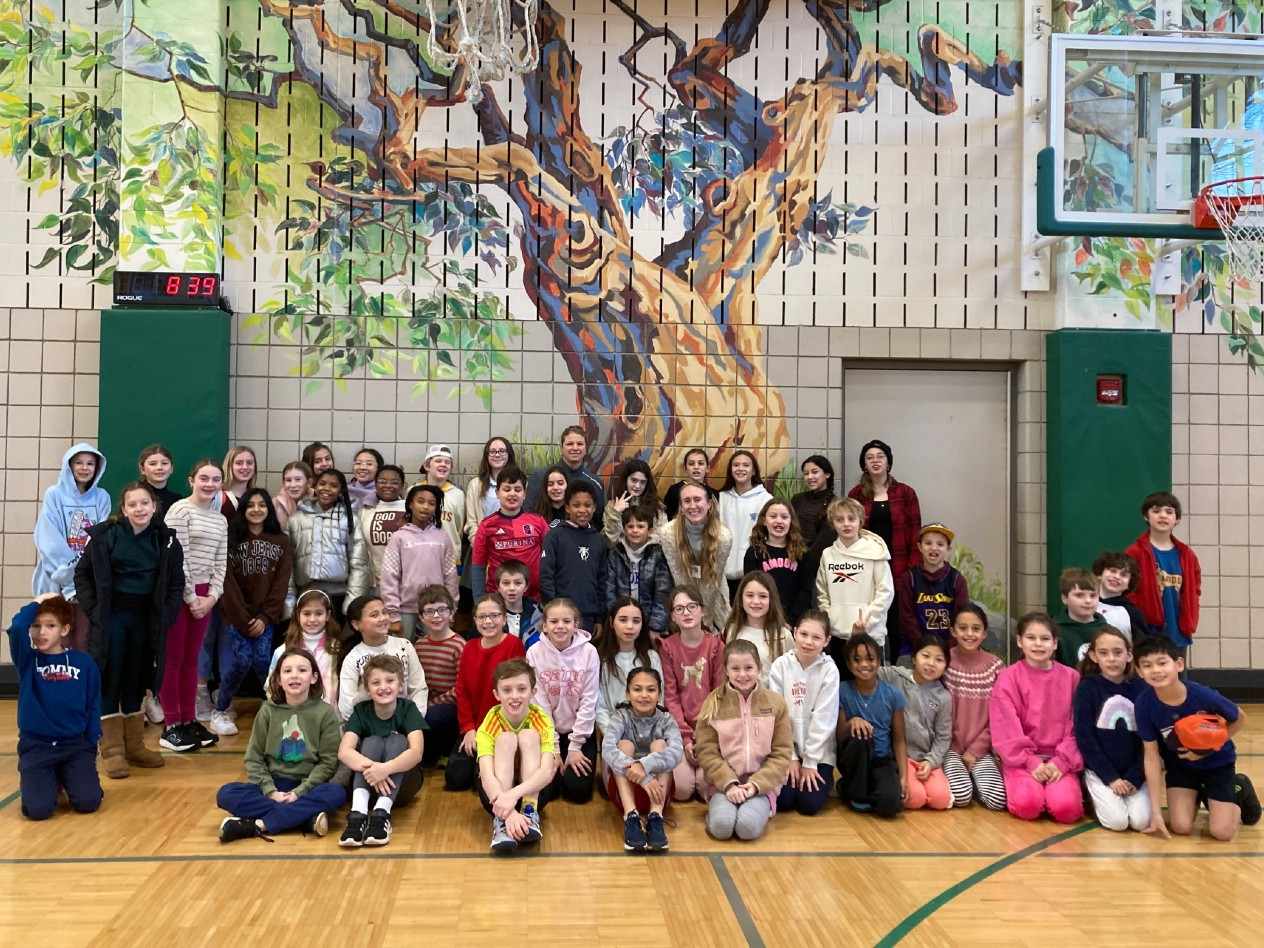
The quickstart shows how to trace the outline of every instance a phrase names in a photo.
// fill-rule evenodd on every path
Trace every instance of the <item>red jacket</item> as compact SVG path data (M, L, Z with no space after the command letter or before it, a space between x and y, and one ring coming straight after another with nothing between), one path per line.
M1137 587L1128 597L1141 611L1147 624L1161 631L1165 625L1161 592L1158 585L1158 568L1147 530L1125 552L1138 563ZM1201 568L1197 557L1190 547L1173 536L1172 541L1179 555L1182 580L1179 598L1178 628L1183 635L1191 637L1195 634L1199 619L1199 606L1201 594Z
M888 499L890 506L892 526L892 536L889 548L893 578L897 581L912 567L920 563L920 555L917 548L917 535L921 525L920 506L916 492L908 485L889 477L888 482ZM849 491L848 496L861 502L864 507L867 524L872 511L873 499L864 497L861 484L857 484Z

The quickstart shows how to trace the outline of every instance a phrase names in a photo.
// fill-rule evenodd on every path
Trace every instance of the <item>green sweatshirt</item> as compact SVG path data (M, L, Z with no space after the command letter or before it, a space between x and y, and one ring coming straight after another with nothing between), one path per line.
M299 797L312 787L330 780L335 772L341 734L339 718L334 709L321 698L313 697L297 707L265 700L255 717L245 758L245 768L250 781L257 784L265 795L276 791L274 776L282 776L301 781L293 791Z
M1058 629L1058 642L1057 657L1060 662L1075 669L1086 652L1096 630L1108 624L1104 617L1099 613L1095 613L1091 621L1083 623L1071 619L1065 606L1055 618Z

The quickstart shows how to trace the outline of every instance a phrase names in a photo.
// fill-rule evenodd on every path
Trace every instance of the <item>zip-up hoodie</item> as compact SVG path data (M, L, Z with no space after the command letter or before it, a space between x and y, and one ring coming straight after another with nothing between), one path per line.
M604 729L602 748L602 760L608 768L621 776L626 776L627 769L635 762L641 762L646 777L640 783L645 787L658 775L671 772L683 760L683 744L679 730L672 715L660 706L650 716L635 713L627 702L623 702L614 711L608 727ZM634 756L625 755L618 745L623 739L633 743ZM664 740L666 749L652 753L650 746L654 740Z
M293 566L291 548L288 537L277 534L264 534L248 537L229 549L223 596L219 603L225 622L241 631L253 618L260 618L267 625L279 625L285 613L285 603Z
M750 782L763 794L767 795L774 811L776 796L785 781L794 748L791 720L784 700L780 695L757 685L748 697L744 697L726 682L707 697L700 712L695 729L694 753L704 772L705 782L704 795L706 799L736 784Z
M818 764L836 765L836 730L839 713L839 671L833 660L823 651L806 669L801 665L796 652L792 650L772 662L769 689L784 698L790 718L794 742L792 758L799 761L803 768L815 770Z
M33 595L56 593L72 600L75 596L74 569L88 542L88 528L105 520L111 513L111 501L108 493L98 485L106 469L106 457L89 443L81 442L72 446L64 453L57 483L46 489L34 532L37 560L32 580ZM97 468L94 479L86 491L80 492L70 467L70 459L80 453L91 453L97 457Z
M650 539L637 551L638 557L635 565L625 538L614 544L609 553L606 586L606 610L611 609L616 598L631 594L631 583L634 566L637 577L637 599L642 608L648 628L654 632L665 633L668 624L667 601L672 585L672 576L660 543Z
M377 590L379 586L382 561L389 541L405 522L404 498L393 501L379 501L374 507L361 510L356 517L356 531L353 541L347 589L348 601Z
M542 601L546 602L557 596L565 596L573 600L584 616L602 616L606 610L606 591L609 549L607 542L601 531L594 526L580 527L565 520L558 528L550 531L544 540L540 563L540 587Z
M320 581L335 589L344 589L349 576L352 541L342 504L336 503L325 511L313 500L308 499L301 502L297 511L288 519L287 530L293 549L294 562L292 592L305 588L315 581Z
M275 775L301 781L293 791L296 796L302 796L313 787L331 780L338 765L337 754L341 733L338 716L326 702L317 697L310 697L305 703L295 706L266 699L255 716L245 757L245 767L248 778L266 795L276 791Z
M816 578L817 605L829 614L832 635L844 639L850 637L853 624L859 612L864 618L866 632L882 645L887 640L886 616L894 597L894 589L890 564L890 554L884 541L876 534L862 529L856 541L848 548L839 538L823 552Z
M941 768L952 739L952 697L940 680L919 685L914 679L912 670L901 666L882 666L878 672L879 678L902 692L906 702L904 717L908 759L929 762L933 769Z
M719 503L719 516L721 521L731 532L733 539L725 566L725 576L730 580L741 579L745 555L750 543L751 532L763 507L773 497L761 483L757 483L747 492L739 495L732 489L721 492Z
M559 734L569 734L570 745L578 749L593 734L599 690L599 657L587 631L576 630L570 644L560 652L545 634L527 652L526 659L538 675L534 701L549 712Z
M455 556L450 538L439 526L432 524L423 528L407 522L391 536L381 563L380 592L392 622L399 620L400 613L416 613L418 593L428 585L444 585L455 601L459 595Z
M1035 668L1024 659L1000 672L989 703L989 720L994 750L1005 768L1033 771L1045 760L1051 760L1063 774L1077 773L1084 768L1075 738L1072 716L1074 694L1080 679L1078 672L1055 661L1048 670Z

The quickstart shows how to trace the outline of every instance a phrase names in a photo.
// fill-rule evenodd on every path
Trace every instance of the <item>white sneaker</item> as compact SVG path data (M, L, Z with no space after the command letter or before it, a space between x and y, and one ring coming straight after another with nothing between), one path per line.
M238 728L228 715L228 712L214 711L210 717L209 728L214 734L221 736L231 736L239 733Z
M195 717L197 721L207 722L211 720L214 711L214 707L211 700L207 684L204 682L199 682L197 688L195 706Z
M236 721L238 716L235 707L230 704L229 710L228 708L226 712L231 720ZM220 692L218 688L211 696L214 704L218 704L218 700Z
M142 710L150 724L155 725L160 725L164 723L165 719L165 713L156 695L147 692L142 704Z

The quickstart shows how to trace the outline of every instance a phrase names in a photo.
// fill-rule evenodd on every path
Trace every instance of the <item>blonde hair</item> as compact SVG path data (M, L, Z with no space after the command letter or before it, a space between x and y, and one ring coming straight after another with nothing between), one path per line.
M683 487L680 494L689 489L701 490L708 499L709 504L707 518L703 527L700 554L695 556L686 534L686 520L683 513L679 513L671 525L674 539L687 575L691 575L695 569L699 570L703 585L710 585L724 580L723 567L717 552L722 527L715 504L711 502L704 486L690 483Z
M866 520L864 506L857 500L850 497L837 497L829 502L827 509L827 519L831 522L844 511L850 512L858 518L859 523L862 527Z
M238 445L229 448L224 458L222 469L223 474L226 480L225 489L230 491L234 485L233 465L237 457L244 453L250 453L255 462L255 472L246 483L246 490L252 489L255 485L255 480L258 475L258 460L255 451L248 446Z

